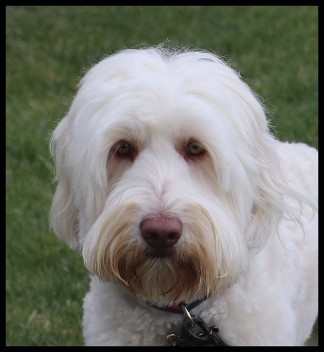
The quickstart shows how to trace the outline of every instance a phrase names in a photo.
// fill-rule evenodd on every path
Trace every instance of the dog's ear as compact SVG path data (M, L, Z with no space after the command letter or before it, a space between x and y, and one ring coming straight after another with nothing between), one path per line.
M69 245L73 249L79 250L78 231L79 231L78 220L78 212L76 207L69 176L69 172L67 168L68 163L66 161L66 151L68 139L68 118L64 117L53 132L50 145L52 157L53 157L56 167L56 177L57 185L50 212L50 223L52 228L56 235Z
M297 223L298 223L300 214L298 212L298 208L293 207L287 203L287 199L293 200L300 204L303 200L302 196L292 189L287 183L282 173L280 162L275 149L278 143L271 134L266 132L263 141L258 144L258 152L257 150L259 168L257 186L257 192L251 212L251 220L247 235L249 248L257 251L263 248L270 236L278 234L278 229L281 219L285 217Z

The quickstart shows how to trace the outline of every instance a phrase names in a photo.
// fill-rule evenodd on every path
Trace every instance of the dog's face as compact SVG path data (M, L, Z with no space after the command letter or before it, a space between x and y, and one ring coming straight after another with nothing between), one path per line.
M54 131L52 145L57 167L58 184L51 211L51 220L54 231L71 246L82 252L88 270L103 280L119 282L136 295L156 303L189 302L207 295L216 294L236 281L245 271L251 251L261 249L281 215L282 195L279 170L272 147L273 139L269 132L262 107L248 87L241 81L236 73L215 56L207 53L191 52L172 54L156 49L127 50L103 60L86 74L69 112Z

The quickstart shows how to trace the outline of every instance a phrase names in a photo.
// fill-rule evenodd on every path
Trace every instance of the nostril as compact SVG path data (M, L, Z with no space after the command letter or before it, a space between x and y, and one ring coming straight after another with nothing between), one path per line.
M143 233L142 231L142 236L147 243L151 246L154 247L158 245L159 240L159 236L158 234L154 232L150 232L144 231Z
M174 232L169 234L168 233L167 239L168 243L172 245L176 244L181 236L182 235L178 232Z
M163 216L162 215L154 218L147 218L142 221L140 228L141 234L143 238L151 247L156 248L170 248L176 244L180 238L182 233L182 225L180 221L176 218Z

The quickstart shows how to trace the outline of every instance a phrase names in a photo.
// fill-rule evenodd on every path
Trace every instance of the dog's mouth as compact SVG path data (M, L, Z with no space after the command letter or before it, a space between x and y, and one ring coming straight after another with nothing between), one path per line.
M160 237L151 235L158 233L159 228L155 229L152 223L146 221L146 228L141 229L146 237L140 240L134 235L134 220L138 211L138 207L128 205L123 208L119 208L107 218L101 226L99 237L94 249L84 252L86 265L90 272L95 274L103 281L113 281L121 283L136 296L143 297L152 302L190 302L207 295L216 294L230 283L234 279L227 274L230 269L226 266L227 262L219 259L223 257L216 240L218 236L215 226L207 211L199 206L192 206L189 210L184 212L188 217L182 222L186 224L181 239L173 234L179 234L179 225L175 219L161 221L165 227L169 226ZM205 238L215 240L207 244ZM190 234L194 234L194 240L190 241ZM198 222L195 217L199 217L203 220Z
M142 297L152 302L158 302L162 301L166 303L184 301L188 299L195 300L197 293L205 293L206 289L199 277L199 263L195 264L191 259L179 257L179 253L176 249L172 248L165 249L147 248L141 250L138 248L130 252L124 251L121 257L114 263L114 267L108 275L107 279L113 275L117 280L122 282L135 296Z
M160 259L169 258L173 257L175 254L175 250L172 248L147 248L144 254L146 258Z

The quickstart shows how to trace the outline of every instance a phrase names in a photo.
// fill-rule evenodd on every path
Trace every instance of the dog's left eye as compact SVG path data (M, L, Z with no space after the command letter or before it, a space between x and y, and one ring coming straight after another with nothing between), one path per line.
M203 146L198 142L189 142L187 145L186 150L188 155L191 156L196 157L194 156L199 156L205 153L205 150Z

